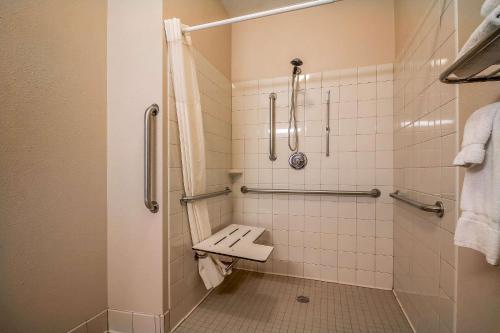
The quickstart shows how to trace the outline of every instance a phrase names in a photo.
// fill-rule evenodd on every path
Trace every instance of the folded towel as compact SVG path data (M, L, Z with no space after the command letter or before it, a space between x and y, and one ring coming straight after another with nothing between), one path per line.
M500 6L500 0L485 0L481 8L481 16L485 17L489 15L496 7Z
M487 262L497 266L500 262L500 103L494 103L475 112L467 121L464 132L463 148L454 161L456 165L469 166L466 171L463 185L460 205L462 212L457 224L455 234L455 244L477 250L485 254Z
M468 51L472 48L480 41L487 36L499 28L500 24L500 6L498 6L490 12L483 21L476 29L471 35L460 51L457 58L459 58Z
M490 137L493 126L493 120L497 112L500 108L500 103L493 103L476 111L470 116L465 125L461 151L458 154L455 158L453 164L460 166L468 166L472 164L480 164L483 162L485 155L485 146Z

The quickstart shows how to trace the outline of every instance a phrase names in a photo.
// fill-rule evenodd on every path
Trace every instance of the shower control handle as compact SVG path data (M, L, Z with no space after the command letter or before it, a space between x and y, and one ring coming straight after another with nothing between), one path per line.
M159 210L159 205L153 198L154 168L153 163L154 163L153 152L154 135L153 126L154 118L159 114L159 108L157 104L153 104L147 108L144 115L144 203L147 209L152 213L157 213Z

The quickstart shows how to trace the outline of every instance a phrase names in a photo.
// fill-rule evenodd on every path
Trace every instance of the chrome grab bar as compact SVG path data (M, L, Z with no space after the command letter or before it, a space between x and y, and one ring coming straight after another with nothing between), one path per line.
M269 121L270 125L269 134L269 159L274 162L277 158L275 152L275 130L276 132L275 125L275 110L276 100L277 96L276 93L270 93L269 96Z
M232 190L228 187L227 186L224 190L215 192L208 193L192 196L186 196L184 195L180 200L181 204L186 204L189 202L204 199L210 198L214 197L228 194L232 192Z
M242 185L241 190L242 193L257 193L280 194L298 194L321 195L349 196L362 196L379 197L381 194L380 190L375 188L369 191L353 191L331 190L300 190L278 189L271 189L249 188Z
M401 194L399 190L393 193L390 193L390 196L395 199L399 200L419 209L423 211L434 213L440 218L444 216L444 204L440 201L436 201L434 205L425 204L406 197Z
M153 104L147 108L144 115L144 202L146 207L153 213L157 213L159 210L159 204L153 200L153 176L154 168L153 164L154 162L152 159L153 149L152 145L154 141L154 136L152 132L152 128L153 118L157 116L159 112L159 108L157 104Z

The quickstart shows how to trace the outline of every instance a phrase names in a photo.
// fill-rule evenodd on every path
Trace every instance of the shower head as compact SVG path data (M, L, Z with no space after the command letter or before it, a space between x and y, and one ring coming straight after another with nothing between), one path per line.
M303 62L302 60L298 58L294 58L291 62L291 63L294 67L293 68L293 75L297 75L301 73L301 70L299 66L300 66L304 63Z
M294 67L293 68L293 75L297 75L301 73L301 70L299 66L300 66L304 63L303 62L302 60L298 58L294 58L291 62L291 63Z
M294 58L291 62L292 65L295 66L299 66L303 65L303 61L302 60L298 58Z

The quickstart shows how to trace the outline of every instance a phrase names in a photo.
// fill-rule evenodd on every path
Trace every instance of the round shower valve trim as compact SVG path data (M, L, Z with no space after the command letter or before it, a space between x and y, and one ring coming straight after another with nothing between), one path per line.
M301 152L294 152L289 158L289 165L293 168L297 170L303 169L307 164L307 158L305 154Z

